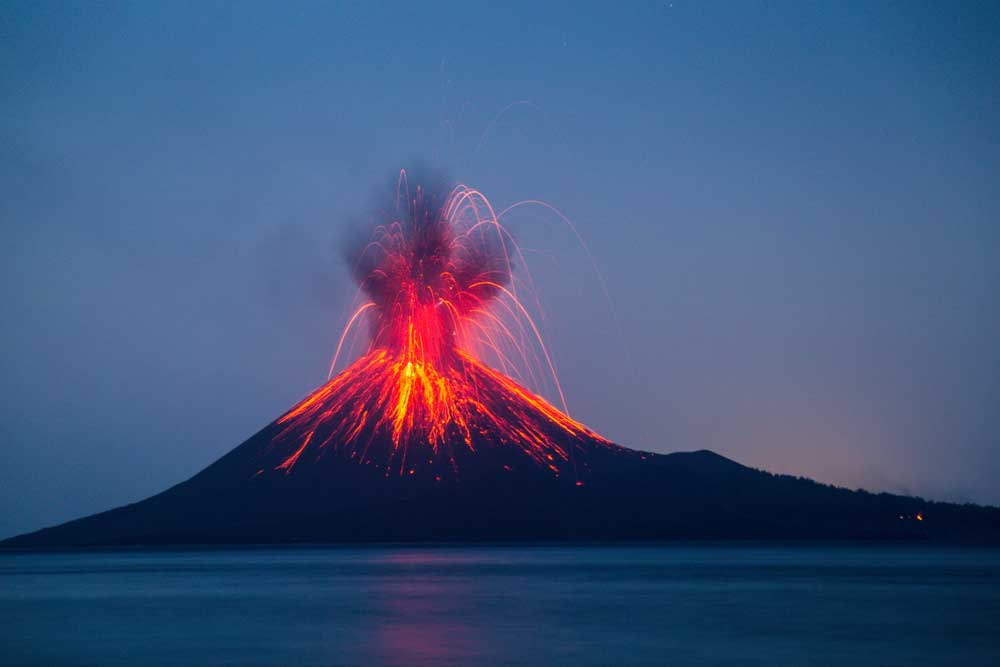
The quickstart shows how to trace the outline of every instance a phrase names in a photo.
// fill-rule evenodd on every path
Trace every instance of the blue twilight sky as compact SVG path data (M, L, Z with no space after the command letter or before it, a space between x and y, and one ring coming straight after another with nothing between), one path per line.
M392 172L417 160L442 166L501 205L539 198L564 209L588 241L620 317L617 326L589 262L565 227L537 210L511 219L514 232L531 250L551 343L573 415L624 445L663 452L709 448L746 464L844 485L1000 504L1000 19L997 3L905 2L674 2L650 3L354 3L4 3L0 11L0 372L0 537L134 501L188 477L236 445L322 381L353 290L340 260L344 227Z

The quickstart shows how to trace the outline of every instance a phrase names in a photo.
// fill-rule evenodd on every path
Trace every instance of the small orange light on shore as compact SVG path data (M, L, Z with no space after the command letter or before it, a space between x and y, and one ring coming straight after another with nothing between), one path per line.
M917 513L916 515L916 519L919 521L923 521L923 517L922 513Z

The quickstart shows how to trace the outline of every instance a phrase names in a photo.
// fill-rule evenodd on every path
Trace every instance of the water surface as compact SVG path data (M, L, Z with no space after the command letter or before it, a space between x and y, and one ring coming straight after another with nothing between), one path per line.
M1000 551L893 546L813 545L680 544L663 546L386 547L102 552L0 555L0 663L8 665L602 665L884 665L1000 665Z

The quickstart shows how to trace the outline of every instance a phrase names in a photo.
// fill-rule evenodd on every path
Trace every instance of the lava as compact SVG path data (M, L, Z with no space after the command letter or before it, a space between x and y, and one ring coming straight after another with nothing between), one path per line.
M330 451L363 464L384 466L387 474L414 474L413 462L444 463L457 473L456 446L475 452L480 447L511 448L556 475L575 468L574 451L581 442L615 446L568 416L555 368L535 320L520 295L527 291L514 280L514 262L524 265L524 256L482 192L460 185L444 193L419 184L411 194L405 172L400 173L394 210L378 223L353 264L363 303L358 304L341 334L330 370L332 376L349 336L357 337L359 320L369 321L368 349L362 356L282 416L274 440L290 452L277 469L289 474L306 457L318 458ZM560 410L521 384L551 387L564 409Z

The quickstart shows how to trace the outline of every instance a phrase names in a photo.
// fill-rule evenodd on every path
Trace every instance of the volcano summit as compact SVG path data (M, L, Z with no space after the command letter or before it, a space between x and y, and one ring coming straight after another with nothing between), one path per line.
M532 380L544 375L562 396L555 370L534 319L520 299L513 278L511 255L520 251L480 192L459 185L445 195L418 185L411 197L404 172L400 174L394 213L378 224L353 263L360 294L370 299L358 306L341 336L331 373L356 320L367 316L371 326L369 349L360 359L277 421L283 428L274 438L275 447L288 455L275 469L290 475L301 460L334 456L383 470L386 476L421 474L437 481L462 475L457 461L465 454L485 450L508 470L525 460L554 474L578 476L576 457L581 443L614 447L564 413L558 410L508 377L507 373ZM495 371L480 359L491 361Z
M532 310L537 304L522 253L483 194L465 186L443 189L411 187L401 172L391 211L379 215L371 235L350 259L359 288L352 313L338 343L328 382L237 448L189 480L138 503L7 540L4 547L422 540L749 538L912 538L997 540L1000 535L1000 509L928 503L920 499L845 490L750 469L707 451L666 455L639 452L615 445L569 416L556 372ZM363 322L369 327L366 350L344 370L334 376L341 354L356 348ZM513 265L523 265L526 281L516 281ZM559 399L561 410L541 396L546 392Z

